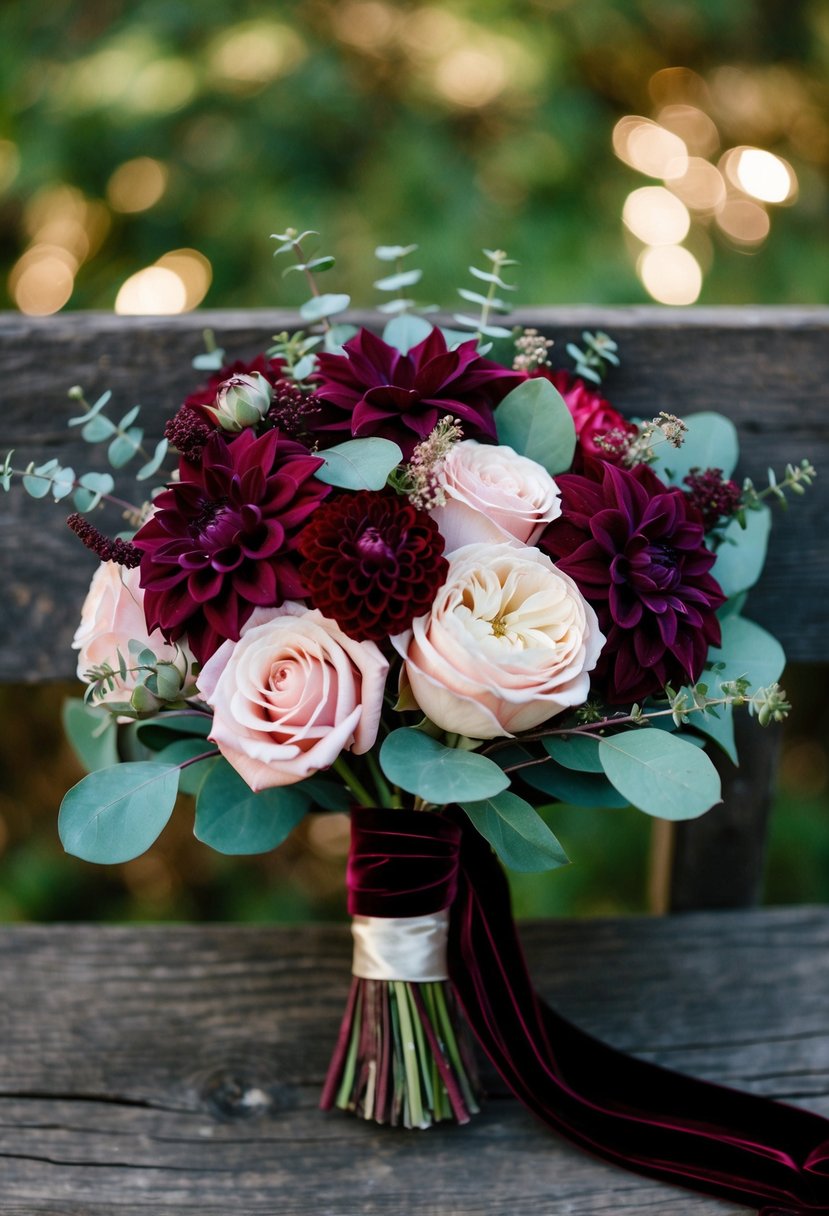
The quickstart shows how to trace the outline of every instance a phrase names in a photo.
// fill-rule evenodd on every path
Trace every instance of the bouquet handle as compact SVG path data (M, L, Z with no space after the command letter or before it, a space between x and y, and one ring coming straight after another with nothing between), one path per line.
M618 1051L580 1030L545 1004L533 990L512 916L506 879L489 846L460 815L361 809L353 814L349 883L350 910L369 915L394 915L396 900L412 915L423 915L433 903L449 900L448 968L452 987L475 1039L515 1095L545 1124L588 1151L636 1172L754 1208L767 1216L829 1216L829 1122L818 1115L740 1091L685 1076Z

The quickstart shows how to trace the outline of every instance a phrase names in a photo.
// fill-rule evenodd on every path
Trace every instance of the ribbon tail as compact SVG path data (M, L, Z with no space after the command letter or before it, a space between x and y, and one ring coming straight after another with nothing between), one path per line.
M476 1040L513 1093L548 1126L589 1152L641 1174L782 1216L829 1216L829 1121L807 1111L679 1074L616 1050L580 1030L542 1002L532 987L512 916L506 877L487 843L472 830L463 830L460 889L452 911L449 948L449 973Z

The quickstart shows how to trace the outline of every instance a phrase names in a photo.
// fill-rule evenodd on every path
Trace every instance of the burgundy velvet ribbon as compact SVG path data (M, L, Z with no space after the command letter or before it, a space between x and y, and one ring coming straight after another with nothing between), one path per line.
M592 1153L634 1171L760 1210L762 1216L829 1216L829 1122L818 1115L760 1097L685 1076L625 1054L584 1033L545 1004L533 990L512 916L506 878L490 847L461 815L359 808L352 815L352 842L348 874L350 912L356 915L389 916L425 915L451 905L449 965L452 982L477 1041L515 1096L551 1128Z

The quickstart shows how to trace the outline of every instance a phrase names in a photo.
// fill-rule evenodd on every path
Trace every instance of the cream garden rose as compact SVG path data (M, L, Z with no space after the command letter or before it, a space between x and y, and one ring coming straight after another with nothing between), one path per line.
M411 698L425 715L444 730L480 739L508 736L537 727L565 709L582 704L589 694L589 673L595 666L604 642L595 613L570 577L556 569L551 560L537 549L504 544L468 544L451 555L449 573L428 614L415 619L410 630L391 639L404 661L401 689L404 701Z
M206 663L197 680L199 692L215 712L210 736L226 759L254 791L295 783L333 764L343 749L362 755L373 746L378 731L388 663L375 643L348 638L335 622L296 602L286 602L278 608L257 608L248 620L237 642L226 641Z
M466 544L478 542L498 543L512 539L526 545L534 545L547 524L561 515L559 491L552 477L539 463L517 453L510 446L481 444L473 440L466 440L452 446L441 466L441 484L446 503L430 512L446 541L446 551L450 552Z
M166 642L160 631L148 632L143 609L143 592L139 585L139 569L126 567L108 560L97 567L82 608L81 619L71 646L79 651L77 669L79 679L86 681L86 672L107 663L117 669L119 651L129 665L131 660L130 641L152 650L158 660L174 663L184 678L192 668L194 658L184 643L173 645ZM137 674L128 671L125 679L115 675L112 687L103 690L98 702L127 701L136 687Z

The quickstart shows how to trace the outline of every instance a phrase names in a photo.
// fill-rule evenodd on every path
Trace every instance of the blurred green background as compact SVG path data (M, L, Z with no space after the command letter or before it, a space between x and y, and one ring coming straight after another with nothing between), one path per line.
M339 257L325 284L367 307L379 301L371 282L384 272L372 253L379 243L418 242L424 302L449 302L480 247L502 246L518 259L519 303L826 303L829 259L829 7L820 0L613 0L490 0L392 4L377 0L308 0L302 3L150 0L55 0L48 6L8 0L0 9L0 305L40 316L68 308L158 312L204 307L292 306L304 298L302 284L280 277L267 236L292 224L321 230L323 250ZM135 862L106 871L63 857L54 831L59 792L80 775L61 738L55 706L67 690L1 689L0 918L300 918L343 914L344 827L336 817L317 816L274 856L249 860L219 858L192 840L186 808L154 851ZM772 824L768 898L777 902L829 899L829 767L825 672L794 670L786 681L797 707L787 728L780 792ZM596 914L643 910L649 822L635 813L557 809L550 820L576 862L569 870L516 884L517 908L524 914Z

